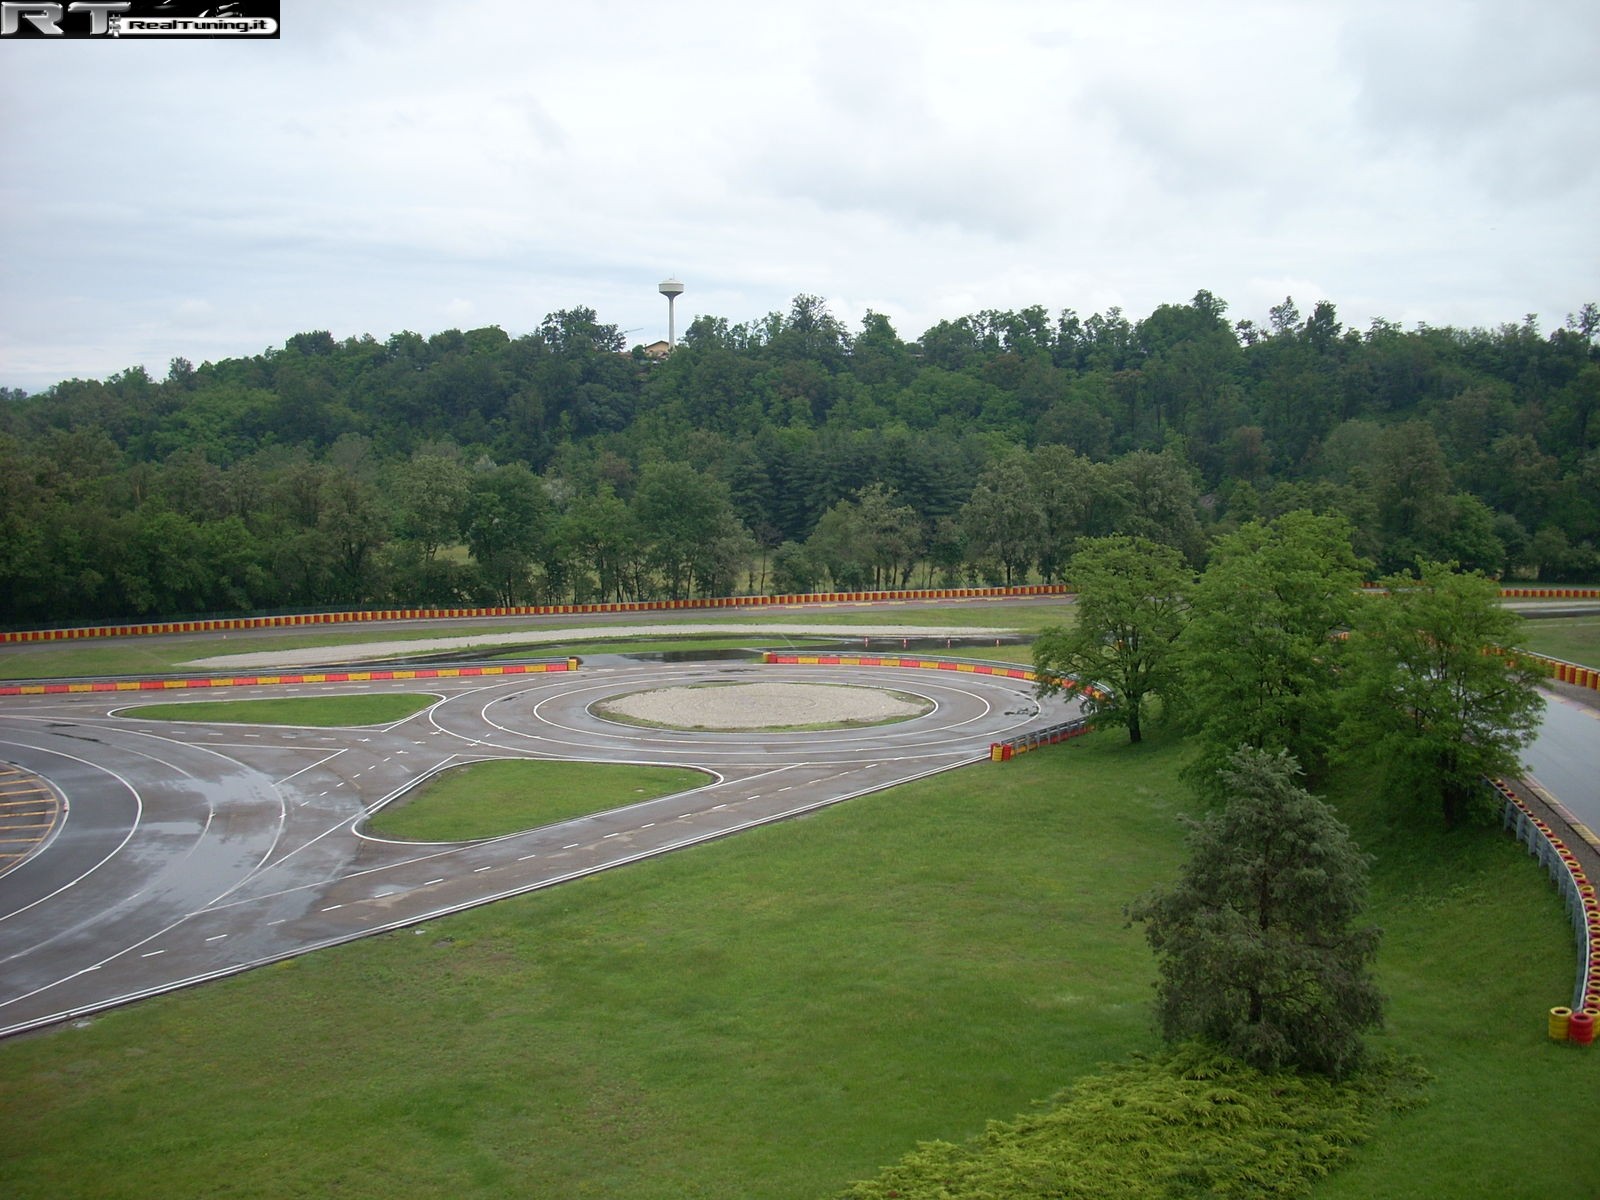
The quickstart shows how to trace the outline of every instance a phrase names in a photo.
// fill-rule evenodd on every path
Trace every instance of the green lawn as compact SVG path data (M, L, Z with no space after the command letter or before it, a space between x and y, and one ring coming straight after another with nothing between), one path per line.
M122 711L125 716L159 720L322 727L341 727L391 724L420 712L437 702L437 697L385 693L377 694L279 698L131 705Z
M495 837L698 787L710 781L705 773L691 769L595 763L496 760L458 766L431 778L425 785L376 813L365 827L378 836L430 842L455 841Z
M1181 746L1165 734L1136 749L1112 732L994 766L969 767L788 822L450 918L130 1007L76 1028L0 1043L0 1193L12 1198L191 1196L778 1198L823 1198L929 1138L962 1140L1106 1063L1156 1045L1147 1010L1154 964L1121 907L1148 883L1170 878L1181 856ZM1431 1105L1387 1119L1354 1164L1317 1188L1319 1196L1589 1197L1600 1191L1593 1139L1600 1058L1545 1041L1544 1013L1569 995L1573 963L1569 926L1542 873L1515 843L1490 832L1442 834L1432 813L1396 822L1355 782L1343 803L1363 843L1376 854L1374 918L1388 930L1378 966L1392 1016L1379 1042L1417 1053L1437 1077Z
M1590 667L1600 667L1600 615L1592 616L1549 618L1527 621L1524 627L1525 635L1520 644L1537 653Z

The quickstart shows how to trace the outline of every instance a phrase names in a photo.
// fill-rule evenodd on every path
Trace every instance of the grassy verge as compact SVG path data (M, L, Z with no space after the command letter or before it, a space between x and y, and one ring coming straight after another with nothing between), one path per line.
M1600 616L1550 618L1528 621L1524 627L1523 647L1540 654L1587 666L1600 667Z
M424 710L436 702L437 697L401 694L367 694L318 697L293 697L250 700L134 705L123 711L126 716L158 720L324 727L380 725L397 722Z
M497 760L455 767L430 779L420 790L381 810L367 822L366 829L380 836L431 842L467 840L499 836L702 786L709 780L703 772L679 768L645 767L616 764Z
M805 647L832 645L836 639L793 637L751 632L742 634L636 638L622 634L615 638L553 643L538 646L540 656L580 656L600 654L663 654L734 650L756 651L778 645ZM509 654L494 657L521 657L527 655L525 650L515 655Z
M1120 910L1148 881L1170 879L1181 857L1181 746L1163 734L1138 749L1113 732L994 767L970 767L793 821L430 924L424 938L405 930L106 1015L89 1025L0 1045L0 1190L11 1199L167 1195L417 1197L821 1198L897 1159L921 1139L963 1140L1107 1063L1156 1046L1147 1015L1153 961ZM1589 1149L1600 1061L1543 1039L1544 1012L1571 987L1571 933L1541 872L1516 844L1489 833L1440 834L1431 812L1397 820L1356 780L1339 799L1364 845L1377 854L1373 917L1388 930L1378 968L1393 1007L1381 1044L1415 1052L1437 1077L1431 1105L1386 1120L1356 1162L1318 1185L1316 1196L1581 1196L1600 1190L1600 1168Z
M1426 1107L1385 1121L1358 1160L1315 1190L1319 1197L1433 1198L1444 1194L1539 1199L1600 1195L1600 1159L1585 1149L1593 1137L1579 1128L1600 1107L1600 1058L1571 1046L1552 1044L1545 1033L1549 1006L1569 1003L1575 962L1570 925L1544 873L1514 840L1481 829L1444 832L1439 812L1398 810L1382 801L1377 788L1355 777L1336 798L1358 841L1374 855L1374 917L1386 932L1379 959L1380 982L1391 997L1389 1028L1373 1044L1417 1053L1435 1077Z

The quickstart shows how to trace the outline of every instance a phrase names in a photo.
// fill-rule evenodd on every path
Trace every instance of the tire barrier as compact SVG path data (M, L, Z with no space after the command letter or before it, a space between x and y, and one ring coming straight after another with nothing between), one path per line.
M1512 587L1500 589L1500 595L1504 599L1565 600L1569 599L1588 600L1600 600L1600 589L1593 588Z
M997 676L1036 682L1037 676L1031 669L994 664L946 659L929 659L900 656L881 656L862 654L804 654L768 651L764 654L763 662L768 664L789 665L858 666L936 670Z
M1582 665L1519 650L1515 652L1517 657L1540 665L1548 676L1562 683L1593 690L1600 690L1600 670Z
M245 631L316 625L392 621L453 620L504 617L662 612L716 608L751 608L940 600L996 599L1072 595L1072 588L1064 583L993 588L962 588L744 596L682 600L462 608L423 608L295 614L266 617L249 617L6 632L0 634L0 645L111 637Z
M1041 677L1034 669L968 661L887 656L820 654L800 654L768 651L762 660L768 664L793 665L862 666L950 671L1004 677L1037 683ZM1081 717L1016 738L990 744L990 762L1008 761L1016 755L1065 741L1089 732L1091 727L1088 718ZM1108 693L1092 686L1078 685L1074 681L1070 690L1097 700L1108 698Z
M1580 587L1524 586L1520 587L1502 587L1499 591L1501 599L1558 600L1600 600L1600 588ZM1377 581L1363 581L1361 586L1365 590L1382 590L1383 584Z
M550 662L452 667L335 671L266 675L143 679L120 679L54 683L0 685L0 696L28 696L115 692L149 692L237 687L404 680L419 680L488 677L575 671L580 660L569 658Z
M1578 954L1577 974L1571 1005L1551 1008L1548 1020L1549 1038L1588 1046L1593 1040L1594 1021L1600 1016L1600 902L1596 898L1596 889L1569 848L1502 779L1489 782L1503 803L1503 824L1545 867L1564 900L1573 925Z

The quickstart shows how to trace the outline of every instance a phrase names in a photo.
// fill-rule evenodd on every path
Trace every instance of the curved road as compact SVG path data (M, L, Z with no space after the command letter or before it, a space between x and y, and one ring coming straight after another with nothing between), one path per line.
M1027 683L1002 677L885 668L630 664L547 676L229 689L223 699L383 690L436 695L427 711L389 726L330 730L143 720L130 696L101 693L21 699L0 710L0 756L49 781L67 798L64 818L45 848L0 878L0 1037L693 845L986 757L990 743L1070 716L1064 701L1035 702ZM708 772L698 789L497 839L424 846L369 838L358 828L369 812L447 767L485 758L596 760L695 766ZM929 698L934 711L904 723L865 729L781 734L694 734L621 725L592 715L592 702L620 693L675 684L753 680L884 686Z
M1530 780L1558 799L1565 808L1591 831L1600 833L1600 708L1545 690L1546 708L1537 737L1527 750L1525 756L1531 771Z

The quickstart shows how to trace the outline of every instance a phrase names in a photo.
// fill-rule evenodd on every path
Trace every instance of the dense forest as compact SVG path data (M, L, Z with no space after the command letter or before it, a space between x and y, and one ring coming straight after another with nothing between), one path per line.
M1058 579L1079 538L1121 532L1171 543L1198 567L1212 538L1250 519L1298 509L1348 514L1358 531L1357 551L1383 572L1427 556L1518 578L1559 581L1600 575L1600 310L1592 303L1546 336L1532 318L1492 329L1344 327L1327 301L1303 316L1287 298L1264 323L1228 320L1224 302L1205 291L1134 321L1115 308L1088 317L1036 307L943 320L911 343L874 312L852 333L814 296L748 324L701 316L664 360L651 358L585 307L553 313L532 333L514 339L497 327L336 340L326 331L300 333L261 355L200 365L176 358L161 381L136 367L102 381L66 380L35 395L0 390L0 625L38 625L110 619L377 605L505 604Z

